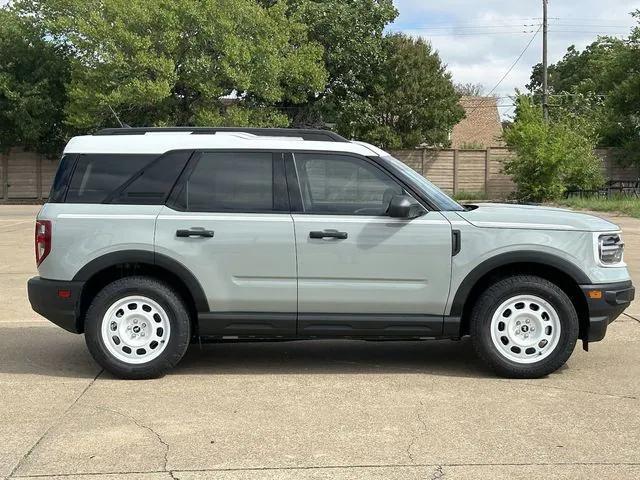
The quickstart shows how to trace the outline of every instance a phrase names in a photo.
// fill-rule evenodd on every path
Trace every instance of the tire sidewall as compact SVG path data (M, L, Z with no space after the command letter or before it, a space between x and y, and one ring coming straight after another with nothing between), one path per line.
M534 277L529 277L519 281L517 277L497 282L491 286L482 296L474 309L472 321L472 338L476 339L475 344L481 355L499 373L506 376L523 377L538 377L551 373L564 364L573 352L578 336L579 323L575 308L565 293L549 281ZM551 353L539 362L527 363L518 363L502 355L494 344L491 335L491 325L494 314L502 303L517 295L533 295L541 298L551 304L558 314L561 330L557 345Z
M188 313L181 299L166 285L158 281L144 277L129 277L115 281L108 285L96 295L89 308L85 320L85 337L87 345L91 353L101 366L115 375L124 378L151 378L161 376L181 359L185 352L190 340L190 323ZM111 354L105 345L102 335L102 326L106 312L114 303L123 298L134 295L146 297L158 303L166 312L170 326L170 337L162 353L157 357L145 363L133 364L122 361Z

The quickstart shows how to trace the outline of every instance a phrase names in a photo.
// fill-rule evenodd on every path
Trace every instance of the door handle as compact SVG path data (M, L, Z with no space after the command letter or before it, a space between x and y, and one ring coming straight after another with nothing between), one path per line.
M214 231L210 230L206 230L202 228L193 228L189 229L180 229L176 231L176 237L182 238L195 237L211 238L214 237Z
M309 234L309 238L314 239L332 238L339 239L348 239L348 232L342 232L335 230L325 230L323 231L311 231Z

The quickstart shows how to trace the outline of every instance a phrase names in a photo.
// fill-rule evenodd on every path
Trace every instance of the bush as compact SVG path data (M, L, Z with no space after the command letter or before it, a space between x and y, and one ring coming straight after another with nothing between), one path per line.
M597 142L594 126L584 117L556 111L549 123L544 121L541 108L533 103L529 97L521 96L517 100L518 106L516 120L504 133L504 139L515 155L505 161L504 172L510 174L517 186L516 196L520 200L538 202L557 199L563 196L567 190L580 189L590 190L599 188L602 184L601 162L593 151Z

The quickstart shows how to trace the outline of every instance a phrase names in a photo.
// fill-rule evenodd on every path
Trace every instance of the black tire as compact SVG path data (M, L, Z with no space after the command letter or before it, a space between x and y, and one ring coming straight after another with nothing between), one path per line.
M191 324L189 314L185 304L172 288L160 281L153 278L141 276L132 276L119 279L105 286L94 298L88 309L85 319L85 338L88 349L95 360L106 370L118 377L125 379L143 379L156 378L162 376L179 362L186 352L191 336ZM134 295L147 297L161 306L167 314L169 320L170 334L166 345L160 355L144 363L134 364L123 361L114 356L106 347L102 337L101 330L103 319L107 311L117 300Z
M514 275L500 280L490 285L479 297L472 310L470 322L470 332L474 348L479 357L495 371L502 376L510 378L537 378L550 374L565 364L573 352L579 333L579 321L574 307L570 299L558 286L547 280L533 275ZM491 326L492 318L497 309L506 301L517 295L533 295L546 301L555 309L559 317L560 333L558 343L548 356L537 362L531 363L520 363L512 360L503 355L493 343L491 335Z

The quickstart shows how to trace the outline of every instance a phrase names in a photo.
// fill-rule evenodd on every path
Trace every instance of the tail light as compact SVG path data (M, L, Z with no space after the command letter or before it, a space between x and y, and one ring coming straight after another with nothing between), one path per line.
M51 243L52 223L48 220L37 220L35 228L35 253L37 266L39 266L51 251Z

